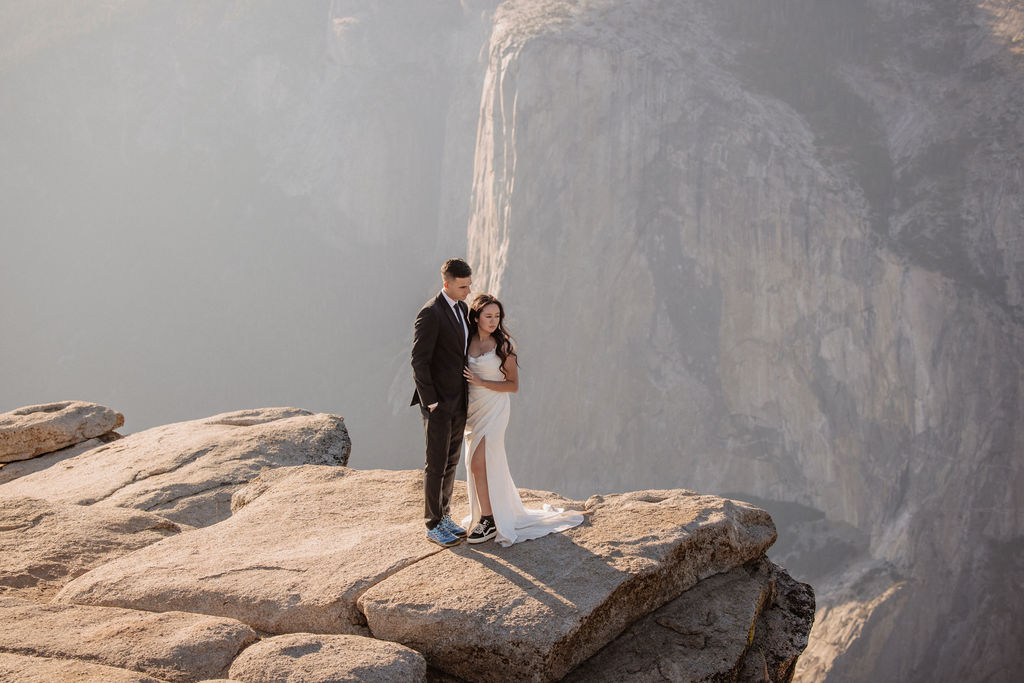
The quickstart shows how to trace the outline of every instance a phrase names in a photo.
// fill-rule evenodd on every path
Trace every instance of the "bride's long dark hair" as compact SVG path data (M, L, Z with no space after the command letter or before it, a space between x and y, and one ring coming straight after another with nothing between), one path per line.
M480 294L474 300L470 308L469 315L470 336L477 334L479 317L483 308L490 304L496 304L499 309L499 322L497 327L491 335L495 340L496 344L495 350L497 355L501 360L501 369L506 378L505 364L508 358L512 357L514 362L518 362L514 341L504 325L505 315L502 303L495 297L489 294Z

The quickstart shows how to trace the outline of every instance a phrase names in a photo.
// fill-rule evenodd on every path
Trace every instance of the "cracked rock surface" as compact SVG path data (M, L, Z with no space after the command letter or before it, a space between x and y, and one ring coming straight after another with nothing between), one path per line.
M39 600L51 597L68 581L106 562L191 528L143 511L105 507L90 507L51 502L35 498L0 498L0 592Z
M169 611L160 613L82 606L44 605L13 597L0 597L0 653L87 661L148 674L167 681L190 681L222 675L240 650L258 638L253 630L238 621L203 615Z
M424 538L422 517L423 497L420 471L355 470L341 467L306 466L272 470L237 495L246 502L228 519L104 565L71 582L57 597L56 601L127 607L150 610L174 609L233 617L269 633L307 632L368 634L362 613L356 607L356 598L372 584L440 550ZM467 506L461 488L454 506Z
M336 467L304 466L270 471L236 495L234 516L218 524L169 539L98 568L67 584L55 602L114 606L148 610L174 609L233 617L265 632L354 633L397 642L419 651L433 668L469 680L496 680L514 676L530 680L556 680L611 640L630 622L674 598L704 578L760 558L776 536L770 516L753 506L682 490L648 491L594 497L582 504L553 495L524 492L526 505L543 500L584 510L587 520L578 528L504 549L491 544L443 550L425 541L422 524L422 474L417 471L362 471ZM464 485L457 486L453 507L456 515L466 507Z

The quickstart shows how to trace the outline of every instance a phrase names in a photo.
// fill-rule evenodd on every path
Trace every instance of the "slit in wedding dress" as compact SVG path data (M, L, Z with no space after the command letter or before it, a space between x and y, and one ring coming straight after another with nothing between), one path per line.
M469 464L470 472L475 474L473 467L474 468L477 456L482 446L484 449L484 469L486 473L486 448L485 443L486 439L486 435L483 435L475 445L470 455Z

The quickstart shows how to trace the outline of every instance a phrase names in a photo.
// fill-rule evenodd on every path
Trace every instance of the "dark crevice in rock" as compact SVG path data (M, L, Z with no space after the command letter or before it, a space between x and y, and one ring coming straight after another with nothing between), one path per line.
M99 503L112 497L125 488L137 482L163 475L172 473L191 464L214 449L214 445L188 454L186 457L175 460L170 467L156 469L147 472L136 471L128 482L121 483L115 488L100 497L84 500L79 504L90 505Z

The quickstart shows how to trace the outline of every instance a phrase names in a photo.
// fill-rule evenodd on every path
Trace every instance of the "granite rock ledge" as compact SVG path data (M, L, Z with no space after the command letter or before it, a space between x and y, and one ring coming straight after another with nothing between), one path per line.
M350 443L342 419L290 407L235 412L140 432L49 465L0 486L1 578L0 672L17 669L38 679L60 675L130 680L266 680L266 674L312 680L329 669L342 678L463 681L718 680L790 681L814 618L814 593L764 557L777 535L770 515L752 504L680 489L649 490L593 496L582 502L544 491L520 490L525 504L534 508L545 502L583 512L585 522L576 528L506 548L493 544L440 549L423 538L421 471L359 470L347 466ZM219 491L215 508L202 498L203 484L227 471L238 477ZM457 515L468 508L465 485L458 482L452 505ZM179 491L177 502L161 498Z

